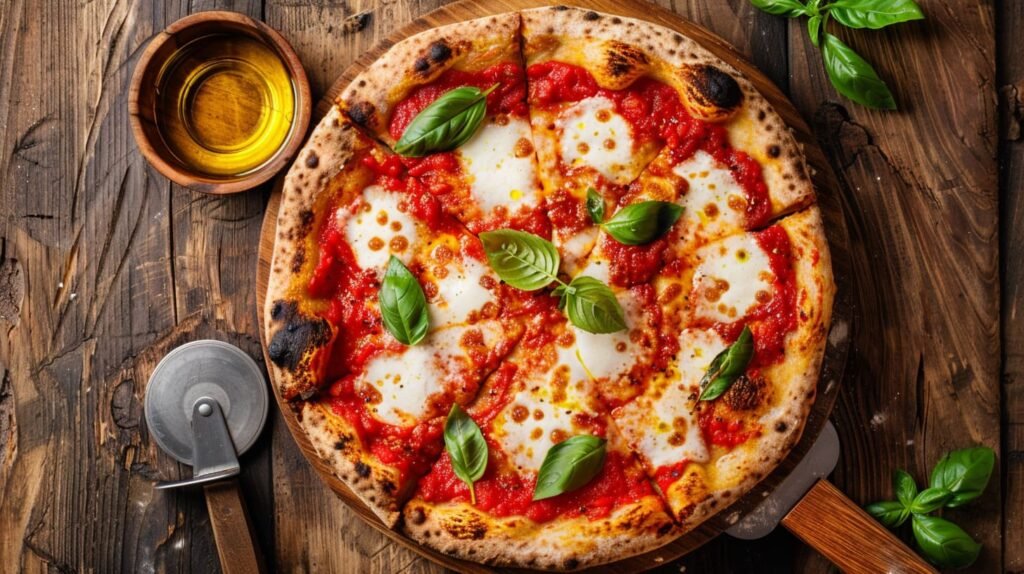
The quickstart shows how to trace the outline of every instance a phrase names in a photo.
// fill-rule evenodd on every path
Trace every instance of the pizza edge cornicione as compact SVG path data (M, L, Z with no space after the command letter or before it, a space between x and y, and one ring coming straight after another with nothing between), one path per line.
M830 322L834 290L827 242L802 151L783 121L747 79L688 37L647 22L574 8L547 7L493 16L428 30L396 44L351 83L312 134L285 179L265 307L269 367L281 396L290 404L309 441L333 472L390 527L400 525L413 539L444 553L489 564L570 570L618 560L656 548L690 530L743 495L775 468L798 440L813 402ZM424 492L418 483L429 475L433 485L447 457L439 443L444 409L426 410L412 433L391 439L424 446L423 460L393 460L390 453L370 448L366 432L383 432L340 406L338 385L324 386L333 371L332 350L352 332L352 323L331 322L340 312L308 292L327 256L321 244L331 228L327 221L367 188L387 184L387 159L398 135L390 125L397 107L419 88L439 81L449 70L471 73L499 65L519 53L523 68L556 60L586 70L602 90L626 90L640 78L649 78L676 90L688 116L724 128L728 141L759 166L768 196L755 226L728 236L749 245L768 245L768 228L781 229L788 240L791 273L787 285L793 323L776 349L782 358L758 367L758 380L724 398L749 437L734 445L708 444L705 462L684 461L667 480L662 473L645 478L651 490L605 494L618 500L600 512L549 505L544 515L530 502L530 516L507 511L501 501L482 511L461 490ZM532 328L523 318L525 334L502 324L502 316L485 319L505 329L504 338L483 338L502 352L458 358L463 369L445 375L480 393L495 393L502 365L513 364L523 373L527 361L515 351L526 345ZM603 411L597 426L614 454L646 439L632 431L628 405ZM472 233L454 229L446 217L429 230L432 245L443 243L455 250L459 270L473 267ZM698 272L712 263L713 253L690 245L690 236L673 239L685 252L679 257ZM649 453L626 454L624 476L633 477L642 464L652 474ZM463 400L451 392L446 403L461 403L477 418L482 397ZM691 313L689 299L699 292L662 305L663 310ZM752 396L764 403L754 419L742 410ZM498 444L500 432L494 422L485 428L489 444ZM542 112L531 109L522 121L534 120L534 140ZM734 440L737 432L722 428L723 442ZM510 291L501 284L490 291L495 298ZM725 247L723 237L711 237L706 244ZM541 201L550 206L558 197L545 195ZM657 197L655 184L641 196ZM573 330L553 319L553 329ZM600 252L602 238L586 255ZM519 304L498 302L502 311ZM635 290L622 289L618 293L628 298ZM698 151L688 162L707 158ZM665 159L649 157L647 167ZM646 396L628 399L639 406ZM358 342L377 341L372 333ZM699 281L684 274L686 285Z

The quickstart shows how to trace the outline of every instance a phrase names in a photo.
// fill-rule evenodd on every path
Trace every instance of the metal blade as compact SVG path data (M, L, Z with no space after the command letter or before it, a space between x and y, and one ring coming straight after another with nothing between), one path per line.
M778 486L770 496L741 520L726 530L728 534L739 539L750 540L762 538L774 530L782 519L817 481L831 473L838 461L840 446L837 432L831 422L827 422L814 444L797 466Z

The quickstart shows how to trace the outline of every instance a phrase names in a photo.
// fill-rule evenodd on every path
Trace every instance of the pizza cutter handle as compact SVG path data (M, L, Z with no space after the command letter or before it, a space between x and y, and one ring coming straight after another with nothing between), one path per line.
M872 574L880 572L893 572L919 574L936 574L936 570L925 562L892 533L880 524L826 480L819 480L782 520L782 524L799 538L831 561L847 574Z
M205 497L221 565L224 574L245 574L256 573L263 574L267 572L263 558L256 542L256 535L236 478L204 485Z

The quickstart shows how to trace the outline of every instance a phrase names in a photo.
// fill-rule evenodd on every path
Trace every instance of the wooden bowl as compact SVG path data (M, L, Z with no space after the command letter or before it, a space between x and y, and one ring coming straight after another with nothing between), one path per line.
M134 137L145 159L162 174L174 182L198 192L214 194L229 194L251 189L269 180L290 163L302 144L309 124L311 113L311 96L307 76L297 55L283 36L269 26L238 13L222 11L209 11L191 15L174 22L152 40L139 60L131 82L129 96L129 115ZM177 158L158 130L156 114L156 100L161 72L171 56L183 46L198 38L223 33L246 35L259 41L273 50L280 58L292 79L295 106L291 130L274 155L259 167L240 176L221 176L202 173L186 165Z

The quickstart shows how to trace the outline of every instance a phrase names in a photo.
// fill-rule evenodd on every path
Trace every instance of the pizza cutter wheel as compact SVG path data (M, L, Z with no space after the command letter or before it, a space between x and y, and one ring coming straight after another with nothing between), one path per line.
M226 573L266 572L236 477L241 469L237 458L254 444L266 421L269 399L264 379L257 364L237 347L216 340L199 340L177 347L162 359L153 372L147 385L145 401L145 416L149 433L165 453L193 468L193 478L156 484L158 490L203 485L222 569Z

